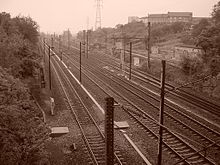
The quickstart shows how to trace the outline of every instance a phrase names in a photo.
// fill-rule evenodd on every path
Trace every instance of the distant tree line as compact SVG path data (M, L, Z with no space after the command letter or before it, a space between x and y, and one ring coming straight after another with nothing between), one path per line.
M146 44L148 35L148 29L147 25L142 22L130 22L132 23L124 24L119 24L114 27L116 28L101 28L91 32L90 35L90 41L93 42L104 43L106 42L106 38L108 38L107 42L109 43L113 43L113 38L122 38L120 37L130 38L135 38L131 40L127 39L126 42L133 41L144 42L142 43ZM157 42L163 37L166 35L171 34L175 34L184 31L189 25L185 23L181 22L176 22L176 23L160 25L151 25L151 42ZM83 38L83 32L81 31L77 34L77 38L82 40ZM141 40L134 39L136 38L144 38Z

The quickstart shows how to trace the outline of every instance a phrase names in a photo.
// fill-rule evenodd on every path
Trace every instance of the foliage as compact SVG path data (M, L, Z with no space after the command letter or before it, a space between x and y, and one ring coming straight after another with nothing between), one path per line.
M48 131L45 125L40 117L40 112L34 103L30 98L29 92L25 85L17 79L15 79L6 72L0 66L0 133L0 153L1 151L0 160L0 164L4 165L9 164L40 164L41 161L45 161L45 164L47 159L46 155L44 156L43 143L48 137ZM41 157L41 159L38 158Z
M36 71L39 67L38 60L40 58L37 52L38 33L37 31L38 25L29 17L20 17L11 18L10 14L4 12L0 14L0 86L0 157L0 165L17 164L48 164L47 154L44 149L44 142L48 137L48 130L42 120L40 111L30 96L28 88L17 78L23 79L34 76Z
M192 32L192 36L195 37L199 36L202 32L202 31L206 29L210 24L208 21L209 20L204 18L202 19L201 19L199 23L195 25L194 26Z
M215 24L219 24L220 22L220 0L216 5L215 3L212 13L212 18Z
M212 75L217 75L220 71L219 64L220 66L220 60L219 62L220 54L220 0L214 7L212 13L212 17L210 21L206 20L208 19L203 19L196 25L193 28L191 35L187 35L182 37L182 41L187 43L187 40L189 41L188 43L193 43L197 46L203 49L202 59L205 66L209 68L210 73L212 73ZM186 69L187 72L187 66L185 62L181 63L185 65L182 67ZM186 63L190 65L190 62Z
M33 18L29 17L22 17L18 16L13 19L13 20L15 23L15 24L18 28L19 32L23 35L24 39L26 39L30 41L31 43L36 44L38 41L38 26L36 22L31 19Z
M113 38L117 38L116 40L121 40L122 36L124 36L126 41L124 42L128 43L132 40L135 44L135 42L139 42L143 43L143 48L145 48L144 44L145 45L147 44L147 40L144 38L147 38L148 34L148 29L147 25L142 22L132 22L127 24L121 25L123 24L119 24L114 28L100 28L94 31L91 31L90 36L90 43L99 43L103 44L105 43L109 44L113 44ZM173 34L175 34L186 30L189 26L187 23L179 22L177 22L172 24L166 25L151 25L151 32L152 42L158 41L159 40L166 35ZM83 32L81 31L77 33L77 38L83 41ZM141 39L127 39L129 38L143 38Z
M190 76L196 73L201 72L201 71L203 67L203 63L202 59L200 59L197 57L182 56L181 63L180 65L182 66L182 69L185 75L190 75Z
M29 17L18 17L12 18L11 19L10 14L4 12L0 14L0 59L1 57L0 66L1 66L5 68L8 68L15 77L24 78L35 75L34 74L36 69L40 68L39 67L37 60L39 57L37 53L37 48L38 36L38 32L37 30L38 26L35 21L34 21Z
M188 45L195 45L195 41L196 42L194 37L191 36L187 33L186 33L182 35L181 38L180 37L182 43Z
M166 35L170 34L174 34L182 32L186 30L187 28L188 30L189 24L181 22L176 22L172 24L158 25L153 25L152 28L152 33L151 31L152 37L153 39L160 40L160 38L165 36Z

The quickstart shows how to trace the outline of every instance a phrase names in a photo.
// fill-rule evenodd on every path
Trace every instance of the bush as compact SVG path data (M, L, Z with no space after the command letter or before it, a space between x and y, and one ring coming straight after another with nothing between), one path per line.
M190 75L190 76L197 73L201 72L202 67L203 69L203 64L202 60L197 57L182 56L180 66L181 64L181 67L183 71L186 75Z
M29 90L25 86L20 80L14 78L7 73L0 67L0 130L0 165L15 164L37 164L42 159L46 160L47 154L44 149L44 141L50 137L48 135L49 131L45 125L40 117L41 115L40 110L36 106L34 102L30 99ZM39 157L40 159L35 159Z

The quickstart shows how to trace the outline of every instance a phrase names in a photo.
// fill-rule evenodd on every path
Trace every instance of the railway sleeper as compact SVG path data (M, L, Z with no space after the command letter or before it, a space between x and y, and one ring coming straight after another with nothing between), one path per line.
M93 144L89 144L93 147L99 148L97 147L103 148L105 145L105 143L97 144L99 143L95 143Z
M194 155L196 156L189 157L187 160L194 164L199 164L204 163L207 161L205 159L198 155Z

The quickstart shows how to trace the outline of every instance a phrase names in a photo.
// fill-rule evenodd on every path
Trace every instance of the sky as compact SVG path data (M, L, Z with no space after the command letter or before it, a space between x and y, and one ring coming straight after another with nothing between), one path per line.
M62 31L69 29L73 33L89 28L94 28L95 24L96 8L96 0L0 0L0 12L5 12L10 13L13 18L18 15L25 16L29 16L38 23L40 27L40 31L48 33L62 33ZM102 0L101 14L102 22L101 20L102 27L114 27L118 24L126 24L129 16L134 16L143 17L149 14L163 13L167 13L169 11L180 11L193 12L193 16L198 17L209 17L212 11L213 7L219 0Z

